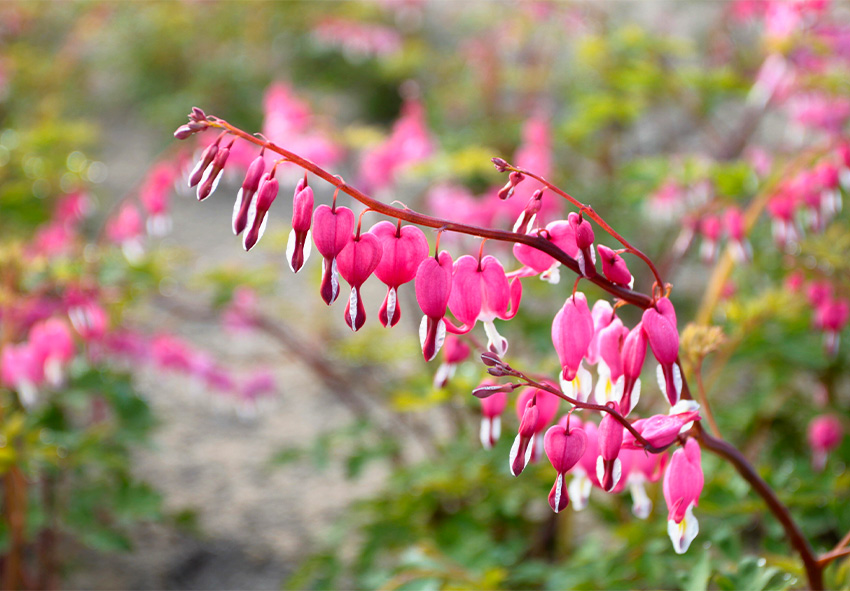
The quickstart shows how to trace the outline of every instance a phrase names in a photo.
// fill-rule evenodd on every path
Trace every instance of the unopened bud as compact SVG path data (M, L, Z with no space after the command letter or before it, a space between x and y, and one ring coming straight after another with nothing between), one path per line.
M472 391L473 395L480 399L486 398L500 392L510 393L511 392L518 387L518 384L510 383L505 383L507 384L483 385L479 386Z
M183 140L188 138L195 132L187 125L180 125L174 133L174 137L179 140Z
M494 366L496 367L491 367L487 370L490 375L496 377L501 377L513 374L505 368L501 366Z
M202 153L201 158L193 170L189 178L189 187L195 187L201 180L208 167L211 165L218 151L218 140L214 143L209 145Z
M517 171L510 172L508 183L499 191L498 195L500 199L505 200L509 199L513 194L517 185L525 178L523 174Z
M484 364L489 367L500 366L504 366L504 364L500 357L496 354L492 352L486 352L481 354L481 359Z
M205 121L207 118L203 110L197 107L192 107L192 113L189 114L189 118L198 121Z
M499 172L504 172L507 170L508 164L504 159L496 157L492 158L491 157L491 161Z

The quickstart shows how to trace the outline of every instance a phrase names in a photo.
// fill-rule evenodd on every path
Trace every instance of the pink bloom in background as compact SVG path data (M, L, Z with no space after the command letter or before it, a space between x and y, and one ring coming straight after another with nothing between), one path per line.
M173 335L165 334L161 334L153 338L151 345L151 356L154 363L162 369L169 369L187 373L197 368L194 361L194 353L188 344Z
M654 193L649 196L648 205L651 217L662 221L669 222L679 218L684 212L685 208L685 191L677 182L670 180L662 184Z
M794 95L788 102L788 108L792 119L803 126L819 128L830 133L836 134L840 133L850 114L850 99L842 97L811 92L803 94Z
M52 318L35 324L30 330L29 341L37 363L42 366L45 379L52 387L58 387L64 382L65 368L74 356L75 352L75 346L71 332L66 322L58 318Z
M108 328L109 320L106 312L101 305L93 301L83 301L68 307L68 316L74 328L84 341L100 341L104 336Z
M171 220L168 214L171 194L178 177L178 170L171 163L159 162L152 167L148 173L139 190L139 198L148 215L146 226L149 234L153 236L162 236L168 233L171 227Z
M54 221L43 225L38 228L32 241L27 250L28 256L44 256L49 258L69 254L72 250L77 235L72 226L68 224Z
M828 453L838 447L843 437L844 431L840 420L835 415L820 415L812 420L808 426L807 437L809 445L812 450L812 461L814 469L819 471L823 470L826 464Z
M251 288L244 286L239 286L234 290L232 299L222 314L222 323L225 329L234 333L246 331L255 328L258 299L256 292Z
M291 87L282 82L276 82L269 87L264 98L264 115L263 134L272 141L284 142L288 149L310 160L323 167L331 167L339 161L343 155L342 148L329 139L324 134L314 131L316 127L313 121L313 117L309 104L295 95ZM251 147L251 154L243 161L246 168L256 153ZM238 142L235 146L248 146L247 142ZM275 157L270 153L267 158L272 161Z
M552 144L549 119L539 116L532 116L524 123L522 131L522 141L514 155L513 164L534 172L545 178L551 176L553 171L552 156ZM534 193L544 187L533 179L528 178L515 186L513 196L509 200L488 203L488 208L492 208L493 214L490 224L499 227L510 227L521 214ZM557 215L563 209L559 196L547 195L541 201L537 219L545 221Z
M144 232L143 221L138 209L134 204L127 202L121 206L116 215L108 220L106 227L106 237L113 243L120 246L129 262L136 262L140 260L145 252L142 240Z
M2 354L0 358L0 375L4 384L9 388L17 391L21 403L27 408L31 407L37 402L38 389L44 380L44 368L34 347L29 343L22 343L18 344L10 344L3 347Z
M684 554L699 531L698 521L693 514L693 508L697 506L704 482L704 477L701 466L701 454L699 446L694 439L688 439L684 446L673 453L664 476L663 491L668 510L668 533L677 554Z
M448 334L444 343L443 354L444 360L435 373L433 383L435 388L445 388L448 382L454 375L458 364L467 359L471 352L469 346L462 340L454 335Z
M719 248L718 244L722 229L721 221L717 216L707 215L700 220L700 229L703 239L700 249L700 255L703 262L707 264L713 263L716 259Z
M360 164L359 174L362 183L367 190L376 191L393 186L397 181L399 176L412 166L427 159L434 152L434 143L427 128L424 108L418 100L407 100L402 106L400 117L394 124L389 137L382 143L365 151Z
M746 237L745 222L743 215L739 208L733 206L726 209L724 215L724 219L725 227L734 260L739 263L743 263L752 259L752 248Z
M428 191L426 198L428 209L439 217L455 219L460 222L475 225L489 225L489 221L492 214L489 207L482 207L482 202L477 198L466 188L458 185L446 184L438 184Z
M339 18L325 18L313 30L313 37L317 43L323 46L333 48L339 48L350 61L360 61L367 58L388 57L400 51L402 46L402 38L400 34L391 28Z
M500 391L481 399L481 408L482 416L480 428L480 441L485 449L490 449L497 443L500 437L501 429L501 415L505 408L507 403L507 392ZM481 383L479 387L484 386L495 386L496 382L488 379Z
M247 381L243 383L239 391L240 396L245 402L254 403L261 398L274 395L277 391L277 384L273 374L269 371L265 370L253 374Z
M91 197L86 193L82 191L75 191L64 196L58 200L54 213L54 220L59 223L73 226L91 214L94 208Z
M850 300L843 298L834 299L828 298L818 304L815 313L814 325L824 331L824 347L827 354L832 357L836 356L838 352L839 342L839 334L847 324L850 317Z

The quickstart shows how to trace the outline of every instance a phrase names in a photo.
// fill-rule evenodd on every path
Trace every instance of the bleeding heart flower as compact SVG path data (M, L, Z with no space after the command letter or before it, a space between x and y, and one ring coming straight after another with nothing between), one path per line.
M268 173L264 174L260 183L256 198L252 200L249 207L247 223L248 229L243 235L243 246L246 251L251 250L264 234L267 225L268 219L267 213L277 196L279 189L278 179L274 178L275 170L273 169Z
M565 509L569 503L569 496L565 490L564 481L566 475L579 461L585 452L587 445L587 437L584 431L579 428L570 429L558 423L547 430L544 439L544 446L547 457L557 472L556 480L548 498L550 506L557 513Z
M292 229L288 239L286 254L292 272L298 272L309 257L311 249L310 231L313 212L314 199L312 187L307 186L306 173L304 178L300 180L296 186L293 202Z
M664 297L657 301L654 308L649 308L644 311L642 325L653 353L660 364L658 373L660 389L665 392L671 407L677 403L681 394L682 386L681 372L676 362L678 356L679 340L675 310L672 304L668 298Z
M451 296L449 300L449 308L461 323L461 327L448 326L450 331L460 334L469 332L478 320L483 322L488 339L488 349L503 357L507 351L508 345L507 340L500 336L493 323L494 319L510 320L517 313L522 291L520 280L516 279L509 283L501 263L492 256L487 256L480 260L468 255L460 257L454 264Z
M232 222L233 231L235 235L241 234L247 226L249 211L265 171L265 159L262 154L255 158L249 166L241 187L238 192L233 211Z
M401 312L398 300L398 287L414 279L420 264L428 255L428 244L424 233L416 226L403 226L386 221L380 221L369 231L381 241L383 253L375 274L389 288L379 313L379 318L383 326L396 326L401 316Z
M575 233L576 243L579 251L575 257L582 275L588 277L596 276L596 256L592 246L595 236L590 222L586 220L579 214L575 212L571 212L568 217L568 221Z
M351 291L345 311L345 321L353 331L359 330L365 322L366 315L360 294L360 288L377 267L381 259L382 253L381 241L373 234L367 232L354 237L337 256L338 271L351 286Z
M452 259L449 253L442 250L437 257L426 257L420 264L416 273L415 289L417 301L424 314L420 327L420 340L425 360L429 361L433 359L442 346L446 336L446 327L444 317L452 289Z
M528 428L532 429L526 440L519 435L523 433L522 428L512 447L510 458L511 466L519 469L513 473L517 476L532 458L536 462L543 454L543 433L546 428L556 416L560 402L560 398L544 390L536 389L527 389L518 396L516 404L517 415L523 422L525 418L525 411L529 403L533 403L535 410L535 422ZM519 461L525 461L520 467Z
M593 321L584 293L578 292L567 299L563 307L555 316L552 326L552 339L562 367L562 376L564 380L571 381L575 378L582 360L586 354L588 347L593 336Z
M520 243L515 243L513 247L514 256L527 268L526 274L541 274L541 279L554 284L559 283L559 271L560 263L546 253L527 245ZM561 220L548 224L544 230L533 230L530 234L543 236L557 246L569 256L575 258L579 252L575 240L575 232L572 226L566 221Z
M604 276L613 283L631 288L633 287L634 281L633 277L629 271L625 262L617 253L605 245L599 244L597 247L601 260Z
M598 442L600 453L596 467L596 475L603 490L610 493L621 479L622 471L622 464L618 457L622 445L624 429L623 425L609 413L605 413L600 423L598 431ZM617 404L612 401L613 408L617 411Z
M354 213L347 207L332 207L323 204L316 208L313 215L313 239L317 249L323 257L323 276L320 291L322 298L330 306L337 298L339 294L339 285L337 269L337 258L340 253L351 240L354 227Z
M673 453L663 480L663 491L668 510L668 533L677 554L684 554L699 531L698 522L693 514L693 508L697 506L704 483L704 477L701 465L701 457L699 445L694 439L688 439L684 447Z

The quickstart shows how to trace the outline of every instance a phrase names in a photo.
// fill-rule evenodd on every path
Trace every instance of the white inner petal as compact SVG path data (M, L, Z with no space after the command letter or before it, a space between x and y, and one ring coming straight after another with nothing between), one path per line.
M491 422L490 418L486 417L482 417L480 426L480 430L479 434L482 445L485 449L491 449Z
M357 292L356 288L352 287L350 292L349 299L349 314L351 325L352 330L355 330L356 323L357 317L357 305L358 301Z
M517 476L517 474L514 470L514 463L519 452L520 440L521 438L519 434L517 434L512 445L509 455L509 465L512 475Z
M629 487L633 503L632 508L633 514L640 519L647 519L652 510L653 504L646 492L643 480L639 479L631 482Z
M554 510L556 514L559 512L559 508L563 485L563 480L564 476L563 473L558 473L555 486Z
M586 508L592 487L592 483L583 470L575 473L568 487L568 493L572 502L572 506L575 511L580 511Z
M336 299L339 293L339 289L338 268L336 258L334 258L332 262L331 273L332 301Z
M500 335L492 321L483 321L484 328L488 338L488 349L501 357L505 355L508 349L508 343L506 339Z
M387 315L388 323L392 325L392 322L395 317L396 308L397 304L397 291L395 287L388 289L387 300Z
M243 196L243 190L244 189L240 188L237 194L236 200L234 206L232 217L232 226L234 234L237 234L236 223L237 225L237 219L242 206Z
M286 258L290 268L295 273L293 262L293 257L295 252L296 242L296 234L294 229L292 229L289 234L287 242L286 251Z

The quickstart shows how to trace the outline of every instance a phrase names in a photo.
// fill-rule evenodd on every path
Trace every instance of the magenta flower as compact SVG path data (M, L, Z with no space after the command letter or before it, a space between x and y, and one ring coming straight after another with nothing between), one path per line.
M106 237L115 244L120 245L123 253L129 262L134 263L140 261L144 253L143 237L144 233L144 227L141 215L137 207L133 203L125 202L121 207L116 215L109 219L106 226Z
M311 249L310 231L313 212L314 199L312 188L307 185L306 173L296 186L293 202L292 229L288 239L286 255L292 272L298 272L309 257Z
M337 258L340 253L351 240L354 227L354 214L351 209L344 207L331 207L323 204L316 208L313 215L313 238L316 248L323 257L323 276L320 291L322 298L330 306L337 298L339 294L339 286L337 266Z
M533 247L520 243L515 243L513 247L514 256L525 266L527 275L540 274L542 279L550 283L557 284L560 278L559 271L560 263L549 255ZM544 230L533 230L530 234L543 236L557 246L569 256L575 258L579 252L575 240L575 232L572 226L566 221L561 220L548 224Z
M675 405L679 400L682 388L682 379L680 370L676 362L678 356L679 340L675 310L672 304L668 298L664 297L657 301L654 308L649 308L644 311L642 325L648 339L650 347L659 364L658 376L659 386L666 395L671 406Z
M575 233L576 244L578 248L578 252L575 257L582 275L588 277L596 276L596 257L595 252L592 247L595 236L590 222L586 220L579 213L571 212L568 217L568 221Z
M690 429L694 421L701 419L698 407L689 406L694 410L685 410L667 415L655 415L645 419L639 419L633 423L633 427L652 445L660 448L671 444L683 433ZM631 432L625 432L622 445L623 449L643 449L643 445L637 442Z
M501 427L501 415L505 408L507 403L507 392L500 391L481 399L481 405L482 417L479 436L482 444L485 449L490 449L497 443L500 437ZM492 380L484 380L479 387L497 384Z
M238 235L242 233L248 224L248 216L265 171L266 162L264 156L261 154L252 161L247 170L246 175L238 192L233 211L232 222L233 234Z
M608 280L615 284L627 287L631 289L634 283L634 279L629 271L625 262L620 255L605 245L599 244L597 248L602 263L603 273Z
M26 408L30 408L37 402L38 389L44 380L44 367L39 361L37 353L30 343L21 343L16 345L10 344L3 347L0 359L0 376L3 384L17 392L21 403Z
M76 330L83 340L88 341L98 340L102 339L105 334L108 327L108 318L105 310L96 302L91 301L81 303L68 309L68 315L74 329Z
M230 149L233 144L233 139L228 146L218 148L214 155L211 165L205 168L203 175L197 187L197 198L200 202L210 196L217 188L230 153Z
M278 179L274 178L275 170L274 167L270 172L263 174L256 197L251 203L249 207L247 223L247 230L243 235L243 248L248 251L252 249L264 234L268 220L267 213L277 196L279 189Z
M498 333L493 322L497 318L509 321L517 312L523 289L518 278L509 283L501 263L493 256L486 256L480 260L466 254L454 262L451 294L449 301L449 309L461 323L461 327L449 327L454 332L462 334L470 331L479 320L483 323L488 339L488 349L501 357L507 352L508 342Z
M536 389L526 389L518 396L516 404L517 415L520 419L520 429L510 452L510 463L512 474L517 477L533 457L535 461L543 454L543 442L542 434L557 414L560 398L544 390Z
M815 325L819 328L824 331L824 347L828 355L833 357L837 355L839 344L839 334L847 324L850 319L850 301L844 298L836 299L829 297L818 305L815 312Z
M570 420L574 428L581 427L586 434L587 442L585 451L578 463L573 469L573 477L568 487L569 495L574 511L581 511L587 506L592 487L600 485L596 475L596 467L599 455L598 428L595 423L588 421L582 424L574 415ZM566 423L566 416L559 421L563 427Z
M380 221L369 231L380 240L383 253L379 264L375 270L375 275L386 285L388 289L379 313L379 318L383 326L396 326L401 316L401 311L398 299L398 287L414 279L420 264L428 255L429 248L424 233L418 227L409 225L404 227L387 221Z
M744 218L739 208L734 207L728 207L724 215L724 220L732 254L735 261L739 263L743 263L752 259L752 248L746 237L744 222Z
M211 165L218 151L221 135L214 142L206 147L203 151L200 158L191 172L188 179L188 185L190 188L198 185Z
M548 429L544 438L544 447L547 457L557 473L557 477L548 497L549 503L555 514L565 509L569 503L569 496L564 483L565 476L579 461L586 451L587 443L587 436L581 428L570 428L559 423Z
M573 296L569 297L562 308L555 316L552 326L552 339L562 367L562 376L565 381L572 381L576 377L582 360L586 354L594 332L593 321L584 293L576 292Z
M64 382L65 367L73 359L75 352L75 347L71 331L65 322L57 318L52 318L36 324L30 329L29 338L30 345L38 363L43 367L43 373L46 380L51 386L58 387Z
M600 423L597 436L600 454L597 460L596 469L596 475L602 489L610 493L622 478L622 464L618 457L622 445L624 428L610 413L605 413ZM617 410L617 404L612 401L613 408Z
M622 349L624 340L629 333L628 329L624 326L619 318L614 317L613 321L598 332L598 351L600 359L598 363L597 372L599 377L595 392L595 399L597 403L603 405L609 402L619 402L623 394L624 387Z
M153 166L139 189L139 198L149 217L146 224L148 234L155 236L162 236L170 231L171 221L168 212L170 197L177 175L177 171L173 165L165 162L160 162Z
M623 386L620 401L621 408L628 409L629 414L634 408L640 397L641 387L640 376L645 358L647 342L642 323L638 323L628 334L625 338L622 349L623 371Z
M814 469L818 471L823 470L826 464L828 453L838 447L843 437L843 430L841 422L835 415L821 415L814 418L809 424L807 434L808 443L812 450L812 461Z
M699 531L698 521L693 514L693 508L697 506L704 482L704 478L701 466L700 447L694 439L688 439L684 447L674 451L664 477L663 491L668 510L668 533L677 554L684 554Z
M452 259L449 253L445 251L441 251L438 256L425 258L420 264L416 273L415 290L417 301L424 315L420 327L420 341L425 361L431 361L439 351L446 337L446 326L444 317L452 289Z
M374 271L380 262L382 254L382 247L379 238L370 232L360 234L358 229L358 234L342 249L337 258L338 269L340 274L351 285L351 290L344 314L346 322L353 331L359 330L365 322L366 315L360 294L360 289L362 285Z
M704 263L709 264L716 259L718 251L718 242L720 238L722 227L720 219L717 216L707 215L700 220L700 231L703 237L702 243L700 247L700 255Z

